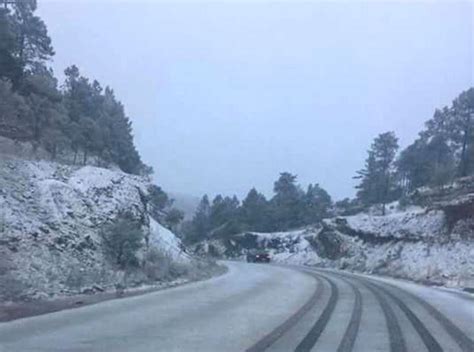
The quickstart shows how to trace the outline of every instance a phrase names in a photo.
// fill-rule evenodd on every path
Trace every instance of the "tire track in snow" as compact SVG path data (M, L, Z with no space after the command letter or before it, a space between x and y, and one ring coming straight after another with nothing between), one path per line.
M355 300L353 309L350 321L342 340L338 347L337 352L351 352L353 349L355 341L357 337L360 325L362 314L362 296L359 288L350 281L344 278L340 278L345 282L350 285L353 291L355 296Z
M405 314L423 341L429 352L442 352L443 350L441 346L414 312L399 298L391 292L384 287L373 283L368 284L376 286L390 297L399 307Z
M303 271L307 274L315 278L317 282L317 286L315 291L308 301L294 314L291 316L284 322L249 348L245 352L259 352L264 351L277 341L280 337L294 326L321 298L324 291L324 286L321 278L313 273Z
M412 293L387 283L382 283L387 287L394 289L408 296L414 300L419 304L434 318L442 325L445 330L452 338L456 342L463 352L470 352L474 351L474 341L468 336L457 326L448 318L437 309L425 300Z
M327 304L319 318L308 333L298 345L295 350L295 352L309 352L316 343L327 325L330 318L336 306L339 296L339 291L336 285L332 280L325 276L320 275L330 284L331 290L331 295Z
M329 299L321 314L305 336L297 346L294 352L308 352L312 350L326 328L333 314L339 298L339 288L331 278L332 275L339 278L350 286L355 297L354 304L348 325L337 348L337 352L352 352L359 332L364 303L362 295L358 285L363 285L373 295L380 306L386 323L389 342L389 351L394 352L407 352L406 341L398 319L394 310L396 306L407 318L427 349L434 352L444 351L441 345L412 309L406 300L399 297L399 293L411 298L428 312L442 327L458 345L463 352L474 352L474 341L449 319L437 309L425 300L408 291L391 284L368 278L358 276L347 273L334 272L323 270L294 268L313 276L317 281L318 285L313 295L298 311L279 326L247 350L247 352L256 352L266 350L301 320L305 314L319 302L325 290L323 280L328 283L331 291Z
M336 276L340 277L344 277L349 280L354 281L366 287L374 296L378 302L383 312L388 331L389 343L391 352L407 352L406 342L403 335L400 325L392 307L390 303L385 294L376 287L371 286L371 285L363 280L358 278L353 275L343 273L325 272L325 273Z

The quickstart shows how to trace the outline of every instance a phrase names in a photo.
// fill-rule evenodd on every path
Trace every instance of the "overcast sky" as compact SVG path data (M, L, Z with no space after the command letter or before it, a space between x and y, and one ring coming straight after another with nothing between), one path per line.
M195 195L223 193L243 196L253 186L271 196L273 182L282 170L297 174L301 184L319 183L337 199L354 195L352 175L363 165L371 140L379 133L392 130L398 134L402 147L412 142L435 108L444 106L474 82L473 8L471 2L304 2L220 2L209 3L117 1L63 1L39 0L39 13L47 23L56 52L53 66L57 75L74 62L85 75L113 88L133 122L137 145L144 161L155 168L157 183L167 190Z

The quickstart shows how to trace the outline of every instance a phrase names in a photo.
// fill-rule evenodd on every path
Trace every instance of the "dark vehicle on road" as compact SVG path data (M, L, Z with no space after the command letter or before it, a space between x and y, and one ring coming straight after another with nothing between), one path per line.
M270 254L267 252L259 251L261 252L251 252L247 253L247 257L246 258L248 263L268 263L271 261Z

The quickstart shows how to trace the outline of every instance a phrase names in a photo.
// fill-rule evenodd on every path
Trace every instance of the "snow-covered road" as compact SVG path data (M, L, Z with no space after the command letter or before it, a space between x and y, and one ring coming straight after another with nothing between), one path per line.
M387 280L333 271L228 262L229 272L222 276L205 281L140 296L106 302L91 306L0 324L0 351L208 351L365 351L474 351L474 300L468 296L393 280Z

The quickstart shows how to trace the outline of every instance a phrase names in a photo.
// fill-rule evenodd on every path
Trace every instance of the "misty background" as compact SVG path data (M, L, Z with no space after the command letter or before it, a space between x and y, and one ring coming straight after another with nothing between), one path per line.
M252 186L269 196L280 171L296 173L301 184L319 183L336 199L354 195L354 175L363 165L370 142L379 132L395 130L402 147L412 142L436 108L449 104L459 92L474 84L473 56L473 6L471 2L357 2L312 2L275 2L187 3L96 1L43 1L39 2L39 14L47 24L56 52L52 65L58 75L73 61L83 73L113 87L133 122L137 145L145 163L154 166L156 181L166 190L198 196L207 193L237 194L241 199Z

